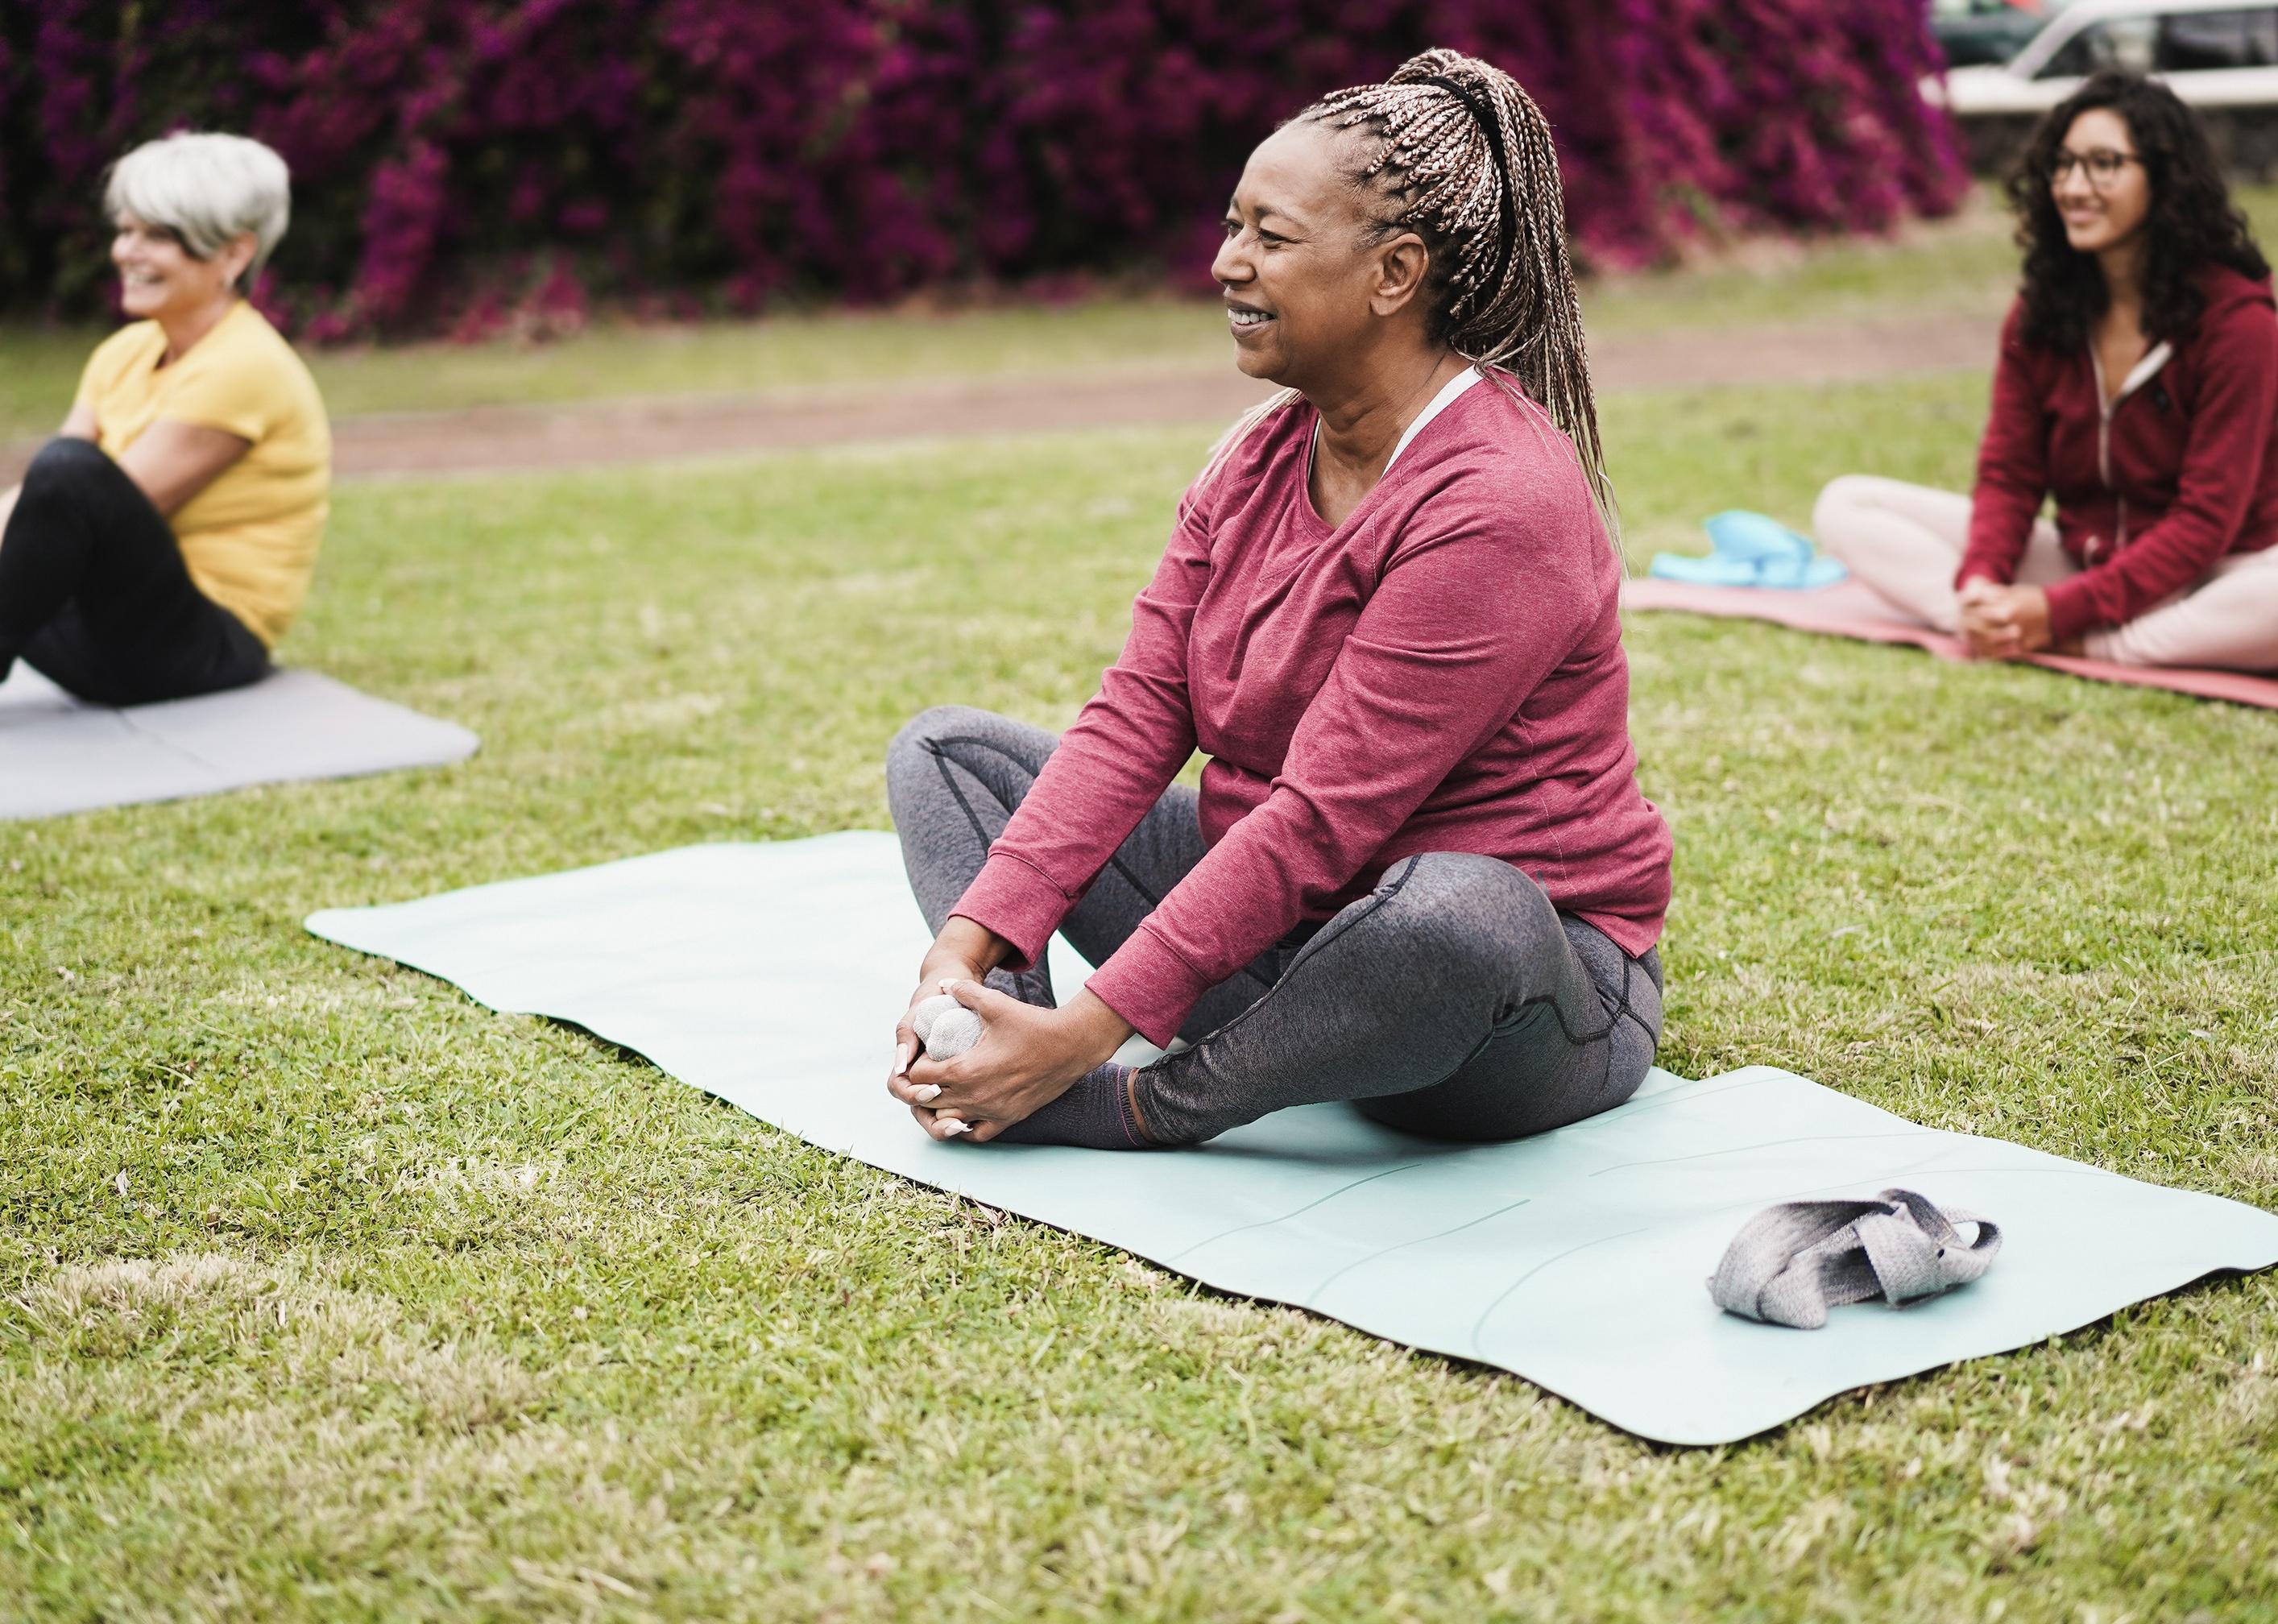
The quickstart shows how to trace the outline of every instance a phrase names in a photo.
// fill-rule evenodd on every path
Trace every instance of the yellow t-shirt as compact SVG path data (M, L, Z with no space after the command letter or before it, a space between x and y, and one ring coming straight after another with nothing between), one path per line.
M256 310L242 301L172 365L159 367L166 336L155 320L129 325L98 346L84 371L77 401L96 414L98 445L115 459L159 418L221 430L249 441L248 450L172 515L170 522L193 580L203 594L237 617L266 644L273 646L298 611L309 587L328 514L331 447L328 420L315 382L300 357Z

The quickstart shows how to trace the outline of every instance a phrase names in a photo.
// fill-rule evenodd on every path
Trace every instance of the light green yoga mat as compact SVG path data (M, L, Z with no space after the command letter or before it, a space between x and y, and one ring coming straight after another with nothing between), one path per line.
M780 1128L880 1168L1117 1245L1227 1291L1302 1306L1402 1344L1506 1368L1643 1437L1687 1445L1729 1442L1779 1425L1836 1393L2027 1344L2214 1272L2278 1264L2278 1217L2239 1203L2145 1184L2000 1141L1927 1130L1785 1072L1758 1067L1694 1082L1656 1071L1632 1102L1595 1120L1516 1145L1458 1147L1409 1139L1333 1105L1281 1113L1195 1150L1141 1153L932 1142L883 1091L893 1028L927 939L889 834L860 831L784 844L705 846L386 907L324 911L307 921L317 935L446 977L491 1007L570 1020ZM1838 1309L1823 1330L1797 1331L1720 1314L1704 1287L1726 1244L1749 1214L1777 1200L1877 1191L1895 1184L1999 1222L2004 1251L1985 1280L1900 1312L1874 1304ZM1054 969L1064 994L1083 973L1071 956Z

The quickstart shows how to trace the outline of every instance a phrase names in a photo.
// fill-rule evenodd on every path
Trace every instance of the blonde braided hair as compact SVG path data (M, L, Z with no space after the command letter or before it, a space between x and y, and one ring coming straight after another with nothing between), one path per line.
M1429 252L1433 335L1502 387L1509 373L1571 442L1609 535L1618 535L1617 512L1605 463L1566 234L1559 170L1548 120L1517 81L1487 62L1437 48L1403 62L1387 82L1339 89L1303 110L1290 122L1312 121L1362 135L1361 159L1348 179L1380 203L1372 217L1371 241L1413 231ZM1296 398L1292 390L1243 416L1212 452L1213 466L1257 422Z

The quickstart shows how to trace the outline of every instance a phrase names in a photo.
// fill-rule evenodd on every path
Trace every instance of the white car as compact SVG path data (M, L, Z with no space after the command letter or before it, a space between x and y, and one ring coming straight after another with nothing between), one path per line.
M2204 109L2278 109L2278 0L2259 4L2233 0L2080 0L2060 11L2007 65L1966 66L1923 81L1923 95L1963 121L2037 116L2065 99L2088 74L2110 66L2157 76L2189 104Z
M2005 170L2014 162L2038 119L2097 71L2112 66L2156 77L2205 116L2219 153L2229 165L2267 179L2278 155L2278 0L2077 0L2063 8L2007 65L1967 66L1922 81L1923 95L1934 105L1946 106L1961 127L1972 166L1982 172Z

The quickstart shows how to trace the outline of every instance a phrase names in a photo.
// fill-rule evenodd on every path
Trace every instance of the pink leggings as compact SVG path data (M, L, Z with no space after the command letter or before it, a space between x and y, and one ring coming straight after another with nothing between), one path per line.
M1819 544L1877 594L1930 626L1953 633L1958 630L1958 606L1953 581L1966 544L1972 503L1964 495L1875 476L1846 475L1829 483L1815 505L1814 525ZM2083 652L2094 658L2127 665L2211 668L2257 671L2278 670L2278 548L2224 557L2197 585L2164 601L2124 624L2088 632ZM2059 544L2055 527L2045 518L2037 521L2016 576L2018 584L2046 586L2078 571Z

